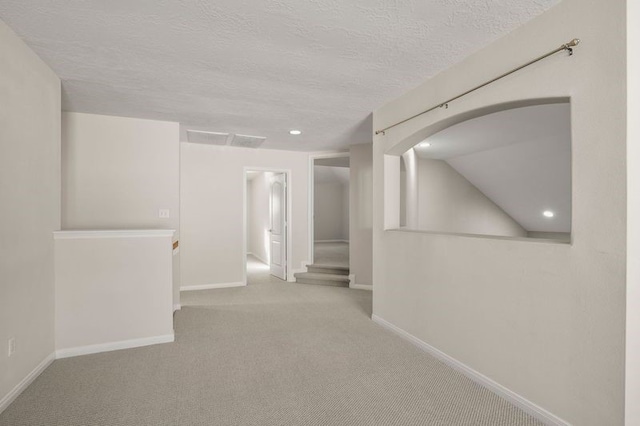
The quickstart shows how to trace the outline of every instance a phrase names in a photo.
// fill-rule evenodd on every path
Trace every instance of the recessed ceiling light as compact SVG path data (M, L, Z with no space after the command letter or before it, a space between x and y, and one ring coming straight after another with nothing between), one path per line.
M291 130L288 132L292 135L300 135L302 132L299 130Z
M543 212L543 215L548 218L551 218L555 216L554 212L549 210L547 210Z
M418 146L424 148L430 147L431 145L431 143L427 142L423 142L418 145Z

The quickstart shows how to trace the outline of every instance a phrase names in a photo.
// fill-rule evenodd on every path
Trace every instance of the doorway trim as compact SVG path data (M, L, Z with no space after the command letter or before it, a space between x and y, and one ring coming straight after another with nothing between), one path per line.
M350 151L339 151L341 152L336 152L312 154L309 155L309 168L308 213L308 236L309 246L308 250L309 256L309 264L314 264L314 194L315 190L314 173L315 160L318 159L350 157Z
M291 169L282 169L266 167L255 167L245 166L243 169L242 180L243 178L243 227L242 244L243 280L243 284L247 286L247 237L248 233L247 226L247 217L248 219L247 209L248 205L247 200L247 172L251 171L264 172L281 173L285 174L286 180L286 193L287 197L286 210L286 246L285 248L286 252L285 275L289 282L293 277L293 270L291 267L293 261L292 238L292 188Z

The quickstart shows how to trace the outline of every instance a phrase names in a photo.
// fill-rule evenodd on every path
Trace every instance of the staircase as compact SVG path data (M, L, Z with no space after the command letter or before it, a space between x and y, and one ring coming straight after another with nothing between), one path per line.
M307 265L307 272L293 274L297 283L341 287L349 287L349 268L342 266L336 266L320 264Z

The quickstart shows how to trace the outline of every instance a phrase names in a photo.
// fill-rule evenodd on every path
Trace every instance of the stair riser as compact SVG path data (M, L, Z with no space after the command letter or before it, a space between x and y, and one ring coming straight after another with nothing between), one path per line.
M350 275L348 270L340 269L336 269L320 268L311 266L307 266L307 271L313 273L321 273L337 275L342 275L346 276Z
M320 285L324 286L341 287L349 287L349 282L331 281L313 280L301 278L298 278L296 282L302 284Z

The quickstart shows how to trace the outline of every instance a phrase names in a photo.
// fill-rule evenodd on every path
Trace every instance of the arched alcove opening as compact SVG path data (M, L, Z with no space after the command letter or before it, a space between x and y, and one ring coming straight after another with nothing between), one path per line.
M398 168L398 223L400 228L427 232L552 240L570 242L572 210L571 199L571 109L568 98L530 100L489 106L445 119L419 131L394 146L387 156L389 164L397 155Z

